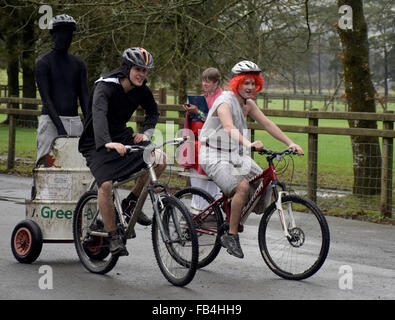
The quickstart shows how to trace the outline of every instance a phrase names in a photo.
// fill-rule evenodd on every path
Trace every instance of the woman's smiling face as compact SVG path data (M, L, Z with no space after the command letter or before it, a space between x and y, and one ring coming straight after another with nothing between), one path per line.
M244 99L248 99L253 98L255 91L255 80L252 78L246 78L242 85L238 88L238 92Z

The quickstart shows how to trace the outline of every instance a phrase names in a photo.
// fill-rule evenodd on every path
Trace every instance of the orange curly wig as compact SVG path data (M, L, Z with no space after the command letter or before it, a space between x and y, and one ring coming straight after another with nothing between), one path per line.
M255 73L243 73L235 76L227 83L227 87L231 89L233 92L237 94L240 87L247 79L256 81L255 82L255 89L253 97L255 97L255 93L261 91L263 87L264 82L264 78L259 74Z

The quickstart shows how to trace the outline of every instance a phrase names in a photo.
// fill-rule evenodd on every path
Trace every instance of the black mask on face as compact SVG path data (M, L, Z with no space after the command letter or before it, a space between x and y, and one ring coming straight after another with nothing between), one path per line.
M73 33L73 28L71 28L67 26L59 26L55 28L54 28L51 33L54 43L54 48L57 50L67 52L71 44Z

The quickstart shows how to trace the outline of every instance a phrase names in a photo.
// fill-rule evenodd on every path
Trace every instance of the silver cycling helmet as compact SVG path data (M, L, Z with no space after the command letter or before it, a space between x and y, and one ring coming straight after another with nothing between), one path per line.
M126 66L130 68L134 66L136 66L149 69L154 68L154 63L152 55L146 50L144 48L136 47L132 47L134 48L129 48L124 51L122 57L122 65Z
M49 29L52 30L57 27L63 25L68 25L74 28L72 29L75 30L77 24L74 18L66 14L60 14L62 15L58 15L51 19L49 23Z
M253 62L246 60L242 61L241 61L235 64L231 71L233 76L243 73L260 73L262 70Z

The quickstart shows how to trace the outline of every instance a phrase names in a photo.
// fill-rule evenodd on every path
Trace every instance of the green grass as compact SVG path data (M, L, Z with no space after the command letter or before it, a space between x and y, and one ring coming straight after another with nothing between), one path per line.
M15 152L17 157L29 158L33 160L36 158L36 130L34 129L22 128L18 128L16 132L16 137ZM1 123L0 128L0 155L7 155L8 149L8 126Z

